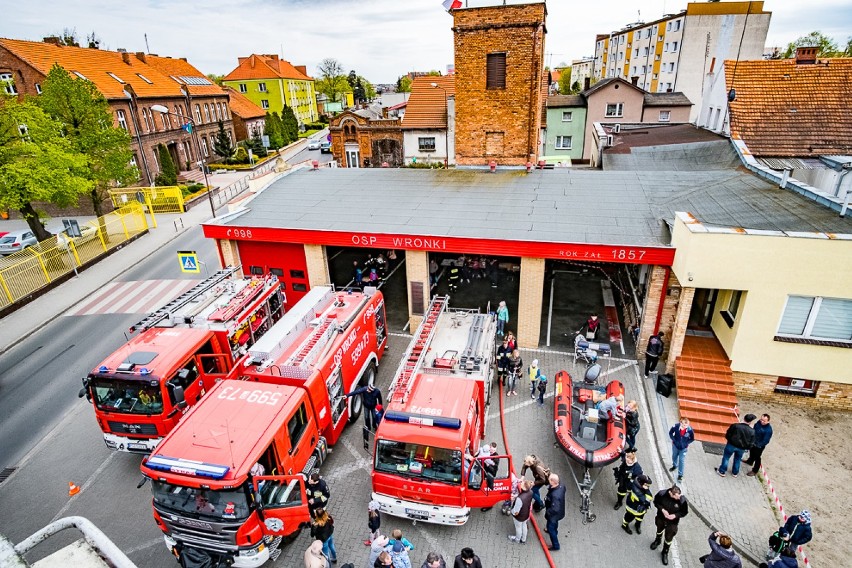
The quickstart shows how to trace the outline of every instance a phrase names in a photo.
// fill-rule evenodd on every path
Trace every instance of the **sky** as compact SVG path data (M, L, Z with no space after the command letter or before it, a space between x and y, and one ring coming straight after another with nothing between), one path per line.
M318 76L317 66L323 58L336 58L347 72L353 70L373 83L391 83L409 71L445 70L453 62L452 18L437 0L133 0L124 3L112 0L35 0L15 3L15 9L0 19L0 37L40 41L45 36L59 34L64 28L75 29L81 41L92 31L102 40L101 47L112 50L145 51L163 56L183 57L206 74L226 74L237 66L237 57L257 53L276 53L295 65L306 65L310 75ZM638 20L648 22L686 8L686 0L547 0L546 65L553 66L593 54L595 34L612 32ZM781 46L818 29L844 46L852 33L852 0L765 0L764 9L773 12L766 46ZM501 4L503 0L467 0L469 7ZM508 0L510 4L525 2Z

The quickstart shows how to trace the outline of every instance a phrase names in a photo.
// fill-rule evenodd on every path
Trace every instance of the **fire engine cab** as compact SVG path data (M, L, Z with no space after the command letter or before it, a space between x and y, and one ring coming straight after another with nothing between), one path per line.
M472 507L489 507L509 498L511 493L511 458L507 456L477 456L485 432L486 416L494 370L496 324L494 317L469 310L449 309L447 297L435 297L403 358L389 392L385 413L376 435L372 480L373 489L372 498L380 504L382 512L400 517L447 525L462 525L467 521Z
M360 385L372 384L387 341L383 294L368 286L363 292L336 292L328 287L314 287L271 329L230 372L227 380L218 383L142 463L141 472L152 481L154 517L170 549L178 555L187 549L226 559L238 567L255 567L278 555L282 538L297 535L302 525L310 521L304 484L305 476L326 459L327 448L338 440L346 423L357 418L361 410L360 396L347 399L343 395Z
M227 375L234 363L283 313L284 296L276 277L233 278L236 268L228 267L207 278L131 327L129 332L138 334L107 358L84 378L80 397L84 396L92 403L107 446L114 450L148 454L178 422L189 407L198 402L207 389Z

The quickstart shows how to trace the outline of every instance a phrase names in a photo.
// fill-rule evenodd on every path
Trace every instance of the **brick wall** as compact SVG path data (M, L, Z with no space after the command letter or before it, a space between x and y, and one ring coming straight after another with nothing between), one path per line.
M408 297L410 331L413 332L419 326L423 319L422 313L428 306L429 301L431 297L430 289L428 259L428 253L423 251L406 250L405 253L406 275L406 286ZM418 307L420 312L416 315L412 313L411 282L419 282L423 286L424 294L424 304Z
M821 408L833 410L852 411L852 385L839 383L821 382L815 397L784 393L776 393L774 390L778 377L774 376L733 371L733 380L738 398L759 401L766 401L781 404L813 408Z
M517 328L516 335L520 347L527 348L538 348L540 338L544 281L545 275L545 259L539 258L521 257L521 264L518 312L515 323L510 321L509 329Z
M493 160L502 165L522 165L534 159L538 148L542 107L540 87L541 75L543 68L545 7L544 3L500 6L453 10L454 30L456 109L456 162L460 165L483 165ZM486 61L488 53L506 53L506 89L486 89Z
M331 281L328 268L329 264L325 245L318 245L304 244L309 286L312 288L316 286L323 286L330 285Z
M381 167L383 157L379 152L387 153L390 157L388 161L390 167L400 167L403 163L403 135L401 127L401 121L397 119L371 120L347 111L331 119L329 126L333 158L343 167L348 167L345 154L345 149L347 144L357 143L360 155L358 167ZM354 134L347 134L346 126L354 128ZM379 150L374 154L374 149Z

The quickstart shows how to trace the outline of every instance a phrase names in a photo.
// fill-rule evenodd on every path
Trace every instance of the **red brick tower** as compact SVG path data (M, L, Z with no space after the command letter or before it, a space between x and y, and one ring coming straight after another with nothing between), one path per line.
M535 159L539 144L542 103L541 85L543 66L546 8L543 2L518 5L507 5L453 10L456 84L456 162L460 165L483 165L493 161L501 165L522 165Z

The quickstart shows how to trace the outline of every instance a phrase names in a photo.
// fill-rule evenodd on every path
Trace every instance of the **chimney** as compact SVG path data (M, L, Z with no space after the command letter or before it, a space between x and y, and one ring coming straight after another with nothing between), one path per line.
M49 44L59 46L61 45L60 38L56 36L49 36L43 38L43 42Z
M305 65L298 65L294 66L296 70L303 74L303 75L307 76L307 70Z
M818 48L813 46L801 46L796 48L795 59L795 63L798 65L802 65L815 64L817 60L817 54Z
M584 80L583 86L583 90L587 90L589 89L591 85L590 80L591 82L591 77L585 77Z
M131 63L130 55L128 52L124 51L125 52L121 52L122 59L124 63L130 65Z
M135 54L137 59L138 59L144 63L147 63L146 58L146 54L143 52L136 52Z

